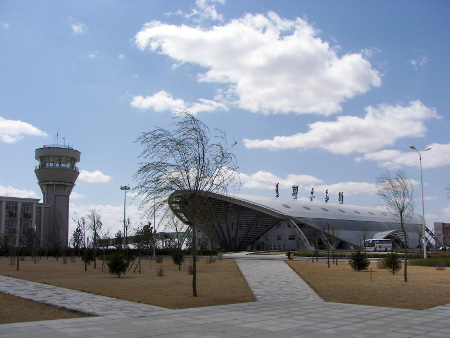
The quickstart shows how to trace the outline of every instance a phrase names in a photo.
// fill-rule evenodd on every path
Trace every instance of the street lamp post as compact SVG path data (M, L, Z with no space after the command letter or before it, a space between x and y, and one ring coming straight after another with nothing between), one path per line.
M414 146L412 145L408 146L412 149L417 151L419 155L420 166L421 180L421 184L422 204L422 210L423 230L422 237L423 243L424 255L424 259L427 259L427 252L426 237L425 228L424 207L424 203L423 184L422 165L422 153L426 151L428 151L432 148L427 148L423 150L421 152Z
M123 234L124 242L124 247L126 244L126 194L129 189L130 191L130 187L125 185L120 187L120 190L124 190L125 191L124 204L124 220L123 218L124 230Z

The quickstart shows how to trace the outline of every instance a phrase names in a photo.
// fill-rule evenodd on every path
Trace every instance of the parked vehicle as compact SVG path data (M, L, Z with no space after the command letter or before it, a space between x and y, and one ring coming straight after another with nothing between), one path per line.
M369 239L365 241L364 245L367 252L386 252L392 250L392 241L389 239Z

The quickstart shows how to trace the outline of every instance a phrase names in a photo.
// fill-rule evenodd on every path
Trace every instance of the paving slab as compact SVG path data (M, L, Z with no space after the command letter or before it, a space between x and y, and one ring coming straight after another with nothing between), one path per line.
M235 259L240 269L255 297L258 301L262 300L283 299L302 299L314 301L324 301L321 297L282 260L269 260L247 259Z
M236 257L238 265L256 297L256 302L177 310L173 310L125 301L7 277L0 275L0 291L50 304L98 315L93 317L35 322L17 323L0 325L0 337L6 337L128 337L305 337L412 337L416 336L437 337L450 337L450 304L423 311L325 302L296 274L284 263L282 256L275 259L257 260L246 257Z
M0 275L0 292L1 292L55 306L99 316L142 316L150 313L156 310L163 311L167 309L154 306L127 301L63 288L55 286L18 279Z

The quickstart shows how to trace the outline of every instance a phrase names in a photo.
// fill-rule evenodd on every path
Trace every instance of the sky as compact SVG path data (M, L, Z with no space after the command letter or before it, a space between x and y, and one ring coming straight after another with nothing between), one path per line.
M419 150L432 149L422 153L425 218L429 229L436 222L450 222L449 186L450 182L450 120L449 105L450 1L296 1L292 0L102 1L29 1L1 0L0 6L0 153L3 159L0 168L0 196L43 198L33 170L38 163L34 158L34 150L48 144L69 145L81 152L80 173L70 199L71 219L95 210L101 214L104 226L113 236L123 225L124 193L119 186L137 184L133 177L138 167L141 145L135 142L142 133L158 127L169 128L176 111L184 107L211 128L225 131L228 139L238 142L234 149L241 178L240 194L274 197L277 182L281 198L292 198L292 185L299 186L298 198L305 201L314 187L316 203L323 202L328 189L331 203L338 203L338 192L344 192L344 204L379 208L381 203L376 194L376 178L389 171L403 170L413 182L416 196L416 212L422 214L419 153L409 148L412 144ZM131 192L127 193L126 212L133 227L146 220L141 217L140 200ZM70 234L76 225L70 221ZM157 224L161 232L165 224Z

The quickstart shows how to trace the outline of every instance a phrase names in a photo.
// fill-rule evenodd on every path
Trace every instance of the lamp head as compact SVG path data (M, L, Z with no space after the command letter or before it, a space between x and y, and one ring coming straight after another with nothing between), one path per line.
M428 151L432 149L430 147L423 150L424 151Z
M411 145L409 147L414 150L417 150L415 146Z

